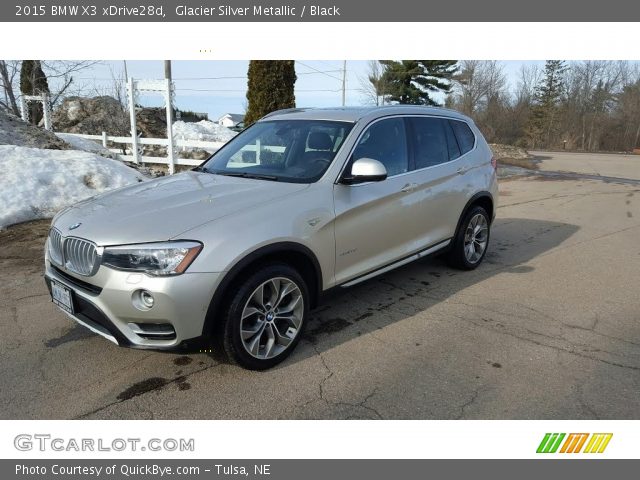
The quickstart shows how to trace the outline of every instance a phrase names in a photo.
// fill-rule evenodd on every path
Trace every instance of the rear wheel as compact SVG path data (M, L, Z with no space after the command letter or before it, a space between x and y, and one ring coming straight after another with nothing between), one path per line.
M467 270L475 269L482 261L486 253L489 242L490 234L490 224L487 212L480 206L475 206L467 211L453 241L453 245L448 254L447 260L450 265L456 268Z
M308 313L309 298L308 289L303 278L296 270L285 264L272 264L261 268L241 282L226 311L223 335L223 346L228 357L234 362L245 368L256 370L267 369L281 362L290 355L299 341Z

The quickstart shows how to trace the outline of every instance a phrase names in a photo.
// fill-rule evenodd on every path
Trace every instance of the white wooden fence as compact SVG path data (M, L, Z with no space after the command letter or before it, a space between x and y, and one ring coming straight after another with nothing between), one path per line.
M52 130L51 115L51 108L49 95L46 93L39 95L21 95L19 99L22 120L28 123L30 115L29 108L29 102L38 102L42 104L44 125L45 129L50 131Z
M134 142L131 136L110 136L105 132L100 135L74 134L66 134L85 139L96 140L101 142L103 147L108 149L112 152L118 154L121 159L139 164L140 163L153 163L170 165L170 157L165 157L145 156L141 155L137 148L133 148ZM218 150L225 142L213 142L190 140L175 138L174 143L176 146L184 151L189 148L199 148L212 153ZM135 141L138 146L143 145L157 145L169 147L169 139L153 138L144 138L138 137ZM202 160L180 158L176 158L173 160L176 165L196 166L202 163ZM109 141L113 144L122 144L129 153L124 155L121 148L109 148Z

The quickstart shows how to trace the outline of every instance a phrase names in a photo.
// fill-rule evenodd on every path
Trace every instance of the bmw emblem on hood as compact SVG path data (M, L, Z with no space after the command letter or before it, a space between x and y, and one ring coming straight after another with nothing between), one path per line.
M69 230L74 230L81 226L82 223L80 222L73 224L68 227Z

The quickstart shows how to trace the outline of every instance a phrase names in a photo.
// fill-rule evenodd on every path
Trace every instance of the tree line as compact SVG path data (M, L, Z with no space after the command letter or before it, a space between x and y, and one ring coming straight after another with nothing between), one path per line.
M364 92L372 104L443 105L458 110L473 118L489 142L515 145L531 148L558 148L587 151L632 151L640 146L640 70L637 64L623 61L585 61L568 63L561 60L547 60L543 69L533 64L522 66L515 88L510 86L502 63L497 61L413 60L382 60L371 62ZM296 106L294 92L296 77L294 61L251 61L248 70L247 111L244 123L249 125L272 111Z
M547 60L543 68L532 64L521 66L515 85L510 85L502 62L473 60L459 61L446 60L440 61L410 60L396 61L383 60L370 62L367 78L363 80L362 91L368 104L402 104L443 105L457 110L473 118L489 142L516 145L528 148L565 149L588 151L631 151L640 147L640 69L637 64L624 61L577 61Z
M522 68L514 90L509 90L501 65L497 62L461 62L460 80L455 94L445 103L473 117L493 141L525 146L531 148L563 148L587 151L630 151L639 146L640 136L640 72L637 65L622 61L594 61L566 62L558 60L547 60L543 69L532 66ZM477 101L467 101L471 92L481 92Z

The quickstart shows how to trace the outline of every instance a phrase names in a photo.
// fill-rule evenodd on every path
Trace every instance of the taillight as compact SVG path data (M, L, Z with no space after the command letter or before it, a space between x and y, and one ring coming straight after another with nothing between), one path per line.
M495 157L492 157L491 160L491 164L495 171L496 169L497 171L497 161Z

